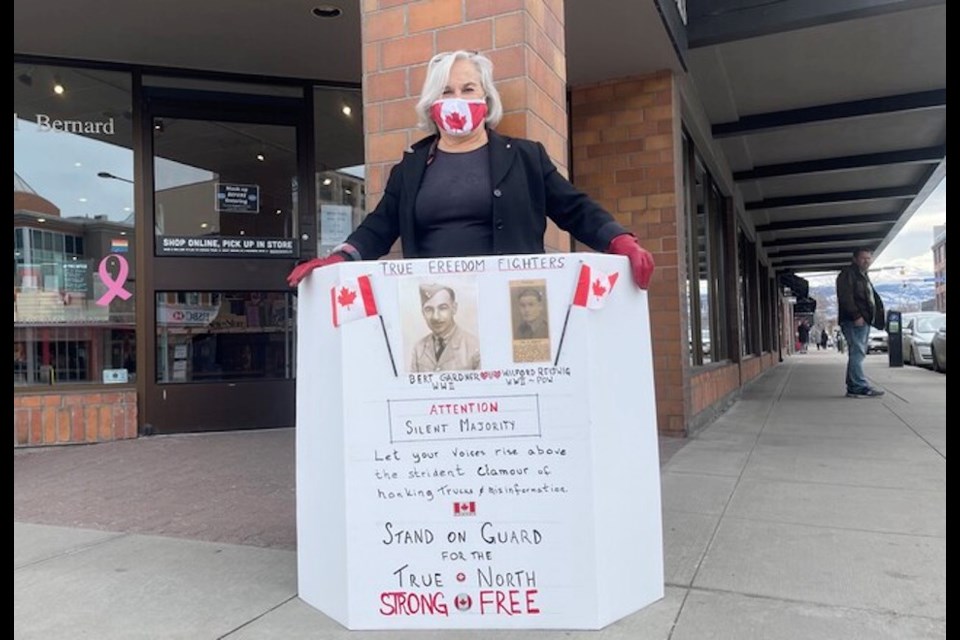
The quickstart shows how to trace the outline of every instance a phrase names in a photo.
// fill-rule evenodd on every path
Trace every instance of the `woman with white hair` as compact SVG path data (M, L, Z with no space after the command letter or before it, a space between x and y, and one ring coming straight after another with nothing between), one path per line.
M493 65L487 56L464 50L438 54L431 59L417 109L420 127L432 134L412 146L390 173L381 201L352 234L328 257L311 260L295 267L287 279L294 287L315 268L347 260L377 259L388 252L398 237L401 241L404 258L414 258L543 253L547 217L594 250L628 256L636 285L646 289L654 268L653 257L612 216L560 174L539 142L502 136L494 130L504 111L493 80Z

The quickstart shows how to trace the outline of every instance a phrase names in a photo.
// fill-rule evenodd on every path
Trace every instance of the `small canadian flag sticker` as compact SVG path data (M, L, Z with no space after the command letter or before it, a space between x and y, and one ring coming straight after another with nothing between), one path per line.
M476 504L473 500L469 502L455 502L453 505L453 514L456 516L472 516L476 515Z

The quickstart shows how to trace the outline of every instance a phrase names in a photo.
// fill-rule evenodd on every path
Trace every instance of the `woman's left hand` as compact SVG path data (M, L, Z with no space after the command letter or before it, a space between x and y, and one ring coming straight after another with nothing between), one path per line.
M611 242L608 248L608 253L626 256L630 263L633 280L640 289L647 289L655 267L654 259L651 253L642 247L634 235L627 233L615 237Z

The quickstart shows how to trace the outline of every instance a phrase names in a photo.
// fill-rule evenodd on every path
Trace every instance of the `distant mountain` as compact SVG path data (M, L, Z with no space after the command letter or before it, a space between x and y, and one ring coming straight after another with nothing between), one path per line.
M922 303L935 297L934 282L922 282L908 281L900 283L881 283L875 284L875 288L883 301L886 310L919 311ZM828 321L835 321L838 314L835 284L810 285L810 296L817 300L817 316Z

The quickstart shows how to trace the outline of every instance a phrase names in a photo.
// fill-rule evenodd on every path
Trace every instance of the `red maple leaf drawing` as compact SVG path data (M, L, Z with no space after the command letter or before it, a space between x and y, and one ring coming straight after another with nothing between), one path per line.
M450 129L462 130L466 125L466 118L459 113L454 112L449 114L444 118Z
M603 296L607 292L607 288L602 285L600 278L594 280L592 284L592 291L593 295L599 298Z
M346 287L341 287L340 291L337 297L337 300L340 305L349 309L354 302L357 296L356 292Z

